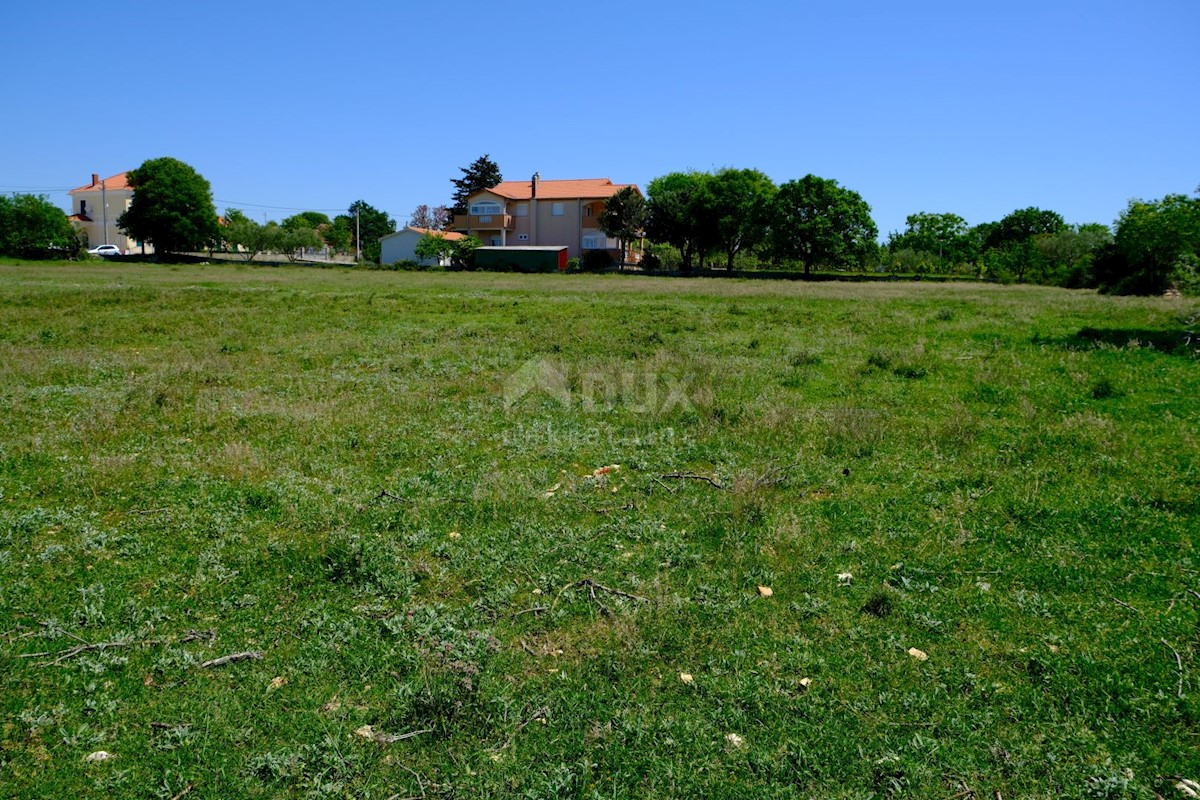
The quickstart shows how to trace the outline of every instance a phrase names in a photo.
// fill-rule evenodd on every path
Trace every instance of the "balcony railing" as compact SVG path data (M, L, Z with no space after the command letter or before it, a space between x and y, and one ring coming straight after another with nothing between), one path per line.
M491 215L469 215L468 222L470 229L475 230L496 230L501 229L512 230L514 226L513 216L508 214L493 214Z

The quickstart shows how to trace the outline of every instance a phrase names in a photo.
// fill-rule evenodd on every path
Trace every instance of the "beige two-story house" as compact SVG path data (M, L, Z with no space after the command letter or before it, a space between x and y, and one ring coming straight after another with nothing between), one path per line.
M627 186L641 192L635 184L614 184L610 179L542 180L536 173L529 181L505 181L468 198L468 214L454 216L454 230L479 238L486 246L566 246L570 257L582 257L590 251L605 251L616 261L620 256L618 242L599 229L598 220L608 198ZM626 261L637 261L637 253L627 255Z
M72 207L69 219L76 228L86 233L89 247L107 244L114 244L124 252L152 252L152 248L126 236L117 229L117 218L130 207L134 192L127 182L127 173L122 173L102 179L94 172L91 177L91 183L69 191Z

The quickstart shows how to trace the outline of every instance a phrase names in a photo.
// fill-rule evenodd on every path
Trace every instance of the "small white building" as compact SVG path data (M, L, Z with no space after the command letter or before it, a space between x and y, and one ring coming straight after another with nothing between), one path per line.
M381 238L381 264L391 264L403 261L412 261L423 266L435 266L434 259L420 259L416 256L415 249L422 237L429 235L441 237L449 241L456 241L464 238L463 234L450 231L440 231L410 226ZM445 257L438 266L449 266L449 259Z

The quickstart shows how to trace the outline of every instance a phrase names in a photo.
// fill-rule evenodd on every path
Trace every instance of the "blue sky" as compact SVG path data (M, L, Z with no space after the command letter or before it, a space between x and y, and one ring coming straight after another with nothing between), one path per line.
M0 18L6 44L0 80L7 120L0 127L0 191L41 191L66 208L65 190L166 155L188 162L210 181L218 208L239 207L257 217L280 219L301 208L339 212L359 198L405 222L416 204L448 202L459 168L488 152L509 179L605 177L641 185L669 171L729 167L758 167L779 183L813 173L856 190L871 204L881 235L903 228L906 215L920 211L955 212L974 225L1031 205L1058 211L1070 222L1112 222L1131 198L1193 192L1200 183L1200 3L1195 0L947 2L756 1L729 3L626 2L388 3L240 2L5 3Z

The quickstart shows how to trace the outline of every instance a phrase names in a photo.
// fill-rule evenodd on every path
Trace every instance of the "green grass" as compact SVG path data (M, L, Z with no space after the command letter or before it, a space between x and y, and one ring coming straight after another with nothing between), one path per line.
M1054 289L963 284L847 284L100 264L0 267L0 795L19 797L486 797L1150 797L1175 795L1173 775L1200 780L1200 505L1200 363L1184 329L1195 310L1177 300L1113 298ZM247 650L263 657L205 669L203 661Z

